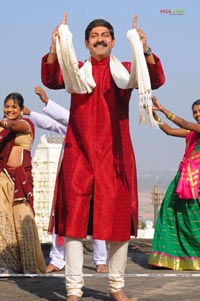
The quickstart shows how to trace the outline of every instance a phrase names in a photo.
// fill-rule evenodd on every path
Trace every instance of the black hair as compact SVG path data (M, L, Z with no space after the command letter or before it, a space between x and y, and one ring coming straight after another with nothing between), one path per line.
M13 92L8 95L7 96L4 101L4 106L8 100L11 99L14 101L15 104L17 102L18 103L21 110L24 108L24 100L21 94L16 92Z
M192 110L195 105L200 105L200 99L197 99L192 105Z
M107 21L103 19L96 19L92 21L88 24L88 25L85 31L85 40L87 40L88 42L90 33L91 32L93 28L100 26L102 26L108 28L109 31L112 38L113 39L115 39L114 34L114 30L112 25Z

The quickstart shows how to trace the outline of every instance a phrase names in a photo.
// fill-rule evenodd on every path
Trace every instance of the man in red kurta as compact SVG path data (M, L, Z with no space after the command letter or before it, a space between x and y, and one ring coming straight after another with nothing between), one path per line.
M109 291L111 297L118 301L128 301L127 296L123 293L125 264L126 264L128 243L132 228L137 236L138 210L137 177L135 159L129 129L129 105L132 89L123 90L117 87L112 77L109 64L111 51L115 44L113 26L105 20L98 19L91 22L85 30L85 44L91 54L92 73L96 86L91 93L83 94L71 93L70 117L66 135L64 153L58 181L58 191L56 203L56 232L66 237L66 282L68 301L78 301L82 295L83 280L81 275L83 262L82 239L86 237L87 233L92 234L94 239L102 239L110 242L109 259ZM42 58L42 83L50 89L60 89L65 88L63 78L56 55L56 38L58 31L58 27L52 32L52 41L50 52ZM152 89L156 89L164 84L165 78L159 58L151 52L147 44L145 33L138 29L137 30L143 43L144 52L150 76ZM130 73L131 62L124 62L124 66ZM62 22L66 24L66 14ZM132 25L136 27L136 17ZM84 64L80 61L79 68Z

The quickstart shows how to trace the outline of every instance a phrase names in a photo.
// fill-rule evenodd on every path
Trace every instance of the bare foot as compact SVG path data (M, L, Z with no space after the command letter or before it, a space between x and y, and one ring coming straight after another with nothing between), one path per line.
M130 301L127 296L126 296L122 290L120 290L114 293L110 293L110 296L113 300L118 301Z
M67 297L66 301L80 301L81 299L81 298L75 295L71 295Z
M50 273L56 271L56 272L61 270L56 266L50 263L49 262L49 266L48 264L46 268L46 273Z
M96 267L96 272L99 273L108 273L108 269L106 265L104 264L97 264Z

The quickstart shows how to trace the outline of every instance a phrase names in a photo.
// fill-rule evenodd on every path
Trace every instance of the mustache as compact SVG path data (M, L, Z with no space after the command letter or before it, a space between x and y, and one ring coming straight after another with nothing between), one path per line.
M108 44L103 41L99 42L97 42L92 46L96 47L100 45L100 46L104 46L105 48L107 45Z

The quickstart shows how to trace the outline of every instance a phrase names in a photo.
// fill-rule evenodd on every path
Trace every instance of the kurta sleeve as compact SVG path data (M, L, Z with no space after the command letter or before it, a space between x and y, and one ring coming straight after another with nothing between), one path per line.
M58 61L55 61L55 63L50 63L50 64L46 62L48 54L47 54L42 58L41 67L41 79L43 84L50 89L63 89L65 88L63 78Z
M165 83L165 77L161 62L159 58L154 54L153 53L156 64L148 64L147 62L147 65L149 72L151 84L151 88L153 89L157 89Z
M65 135L66 133L66 126L65 126L61 124L55 120L44 114L42 114L35 112L32 111L30 115L30 119L34 124L36 127L51 131L53 131L57 133Z
M67 126L69 119L69 110L66 109L61 106L53 101L49 99L47 105L45 105L43 109L43 113L44 113L58 122L65 126Z

